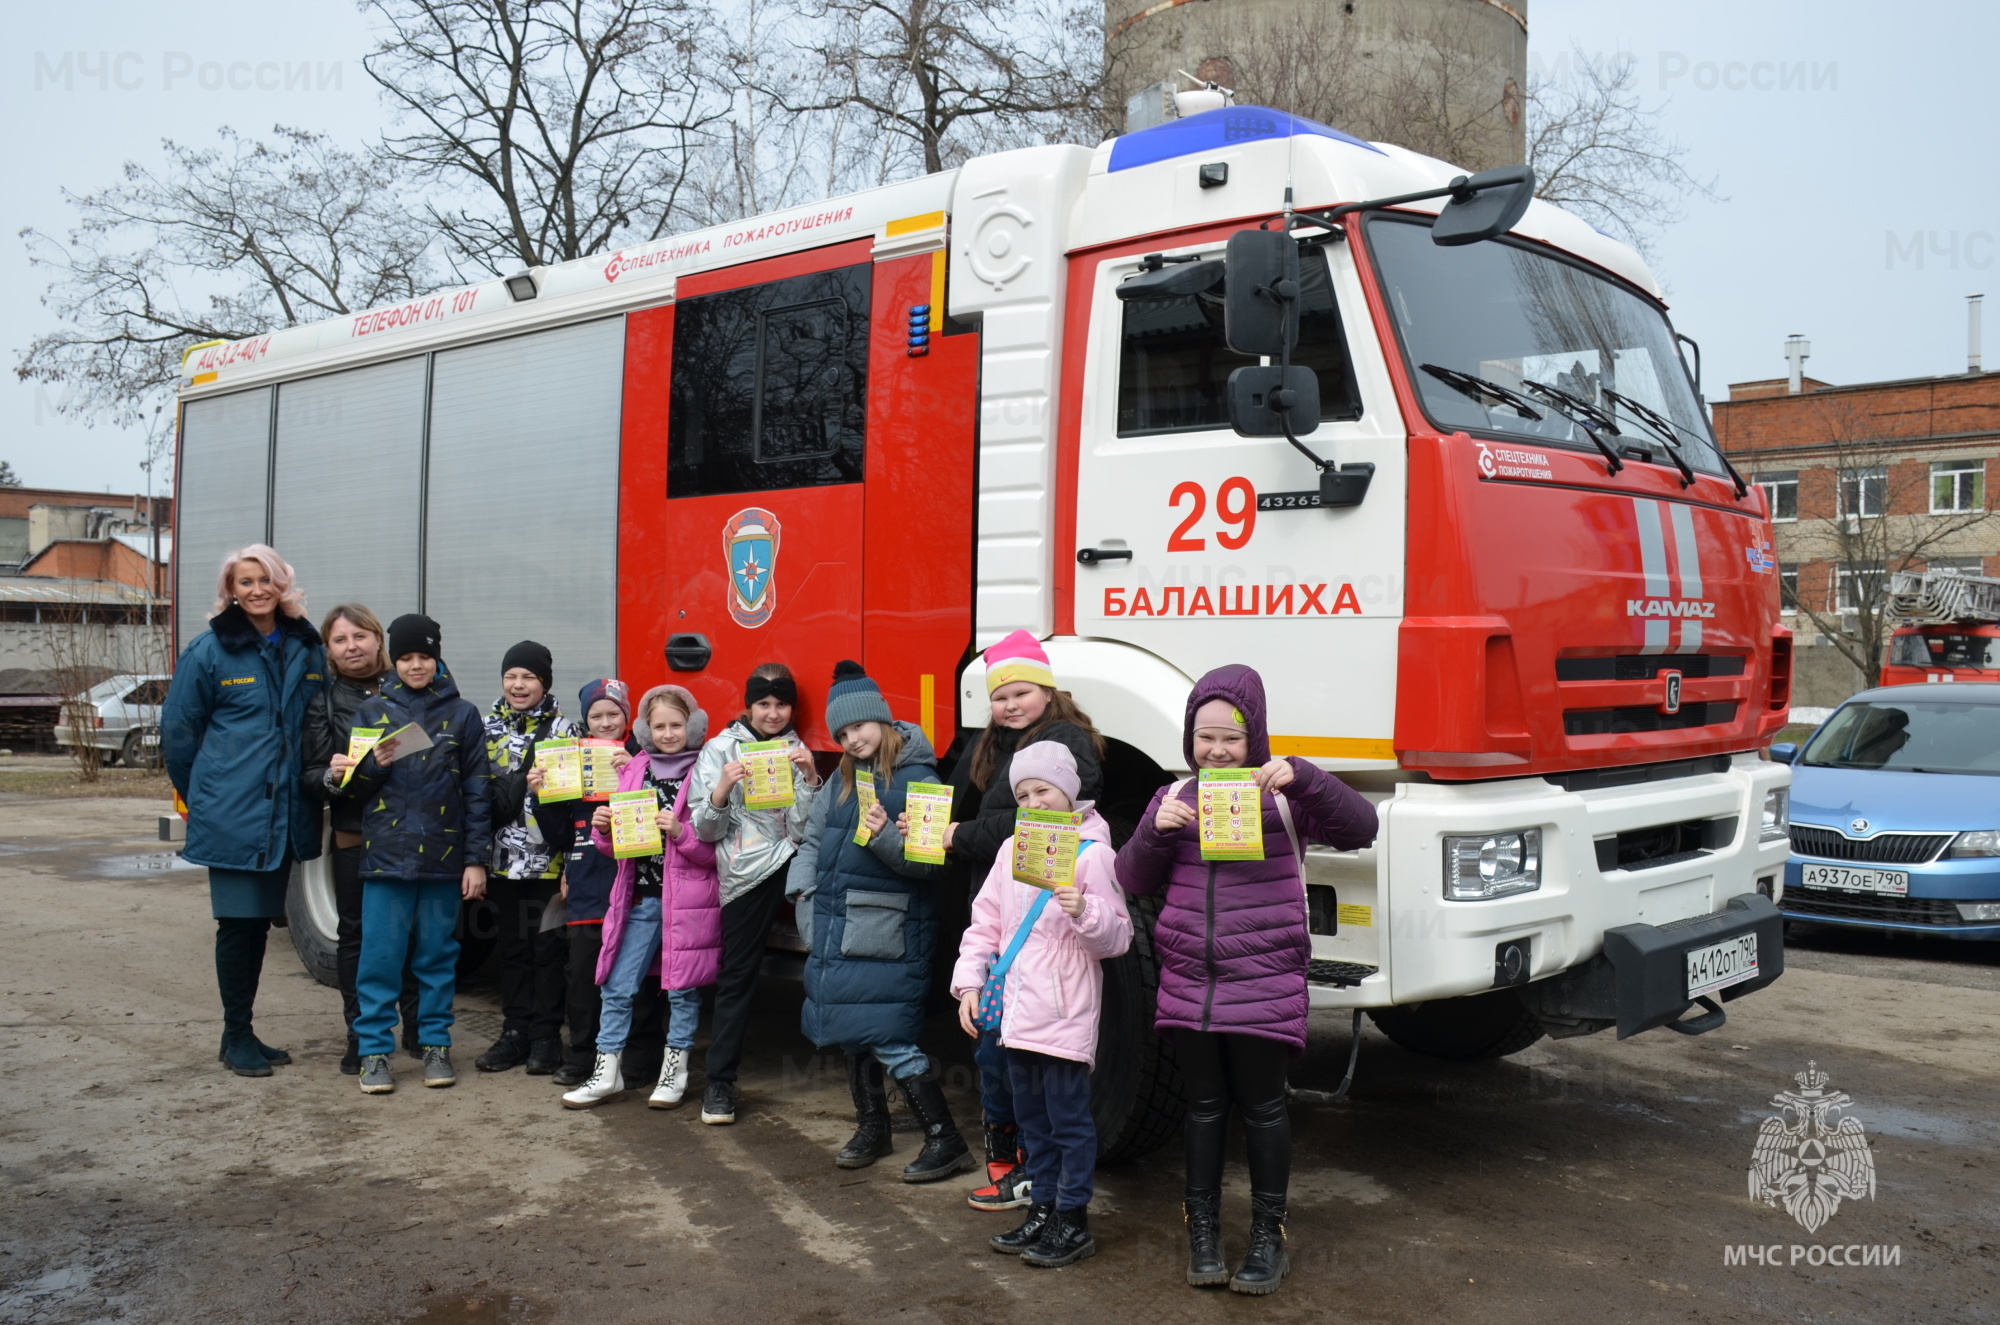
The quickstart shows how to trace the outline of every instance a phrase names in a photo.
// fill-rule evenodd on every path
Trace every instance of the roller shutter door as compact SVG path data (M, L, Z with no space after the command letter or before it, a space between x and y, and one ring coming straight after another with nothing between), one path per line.
M268 387L189 402L182 409L176 498L175 609L177 650L182 650L205 629L222 557L232 550L267 539L272 389Z
M463 693L484 708L497 696L501 656L510 644L529 637L549 646L555 659L555 691L564 712L576 719L576 692L589 679L613 674L615 660L616 538L623 319L615 318L438 353L433 372L425 557L426 609L441 625L444 654Z
M280 385L273 487L273 544L294 567L308 595L309 613L316 624L327 610L342 602L359 602L373 609L384 623L419 606L423 429L426 358L420 357Z

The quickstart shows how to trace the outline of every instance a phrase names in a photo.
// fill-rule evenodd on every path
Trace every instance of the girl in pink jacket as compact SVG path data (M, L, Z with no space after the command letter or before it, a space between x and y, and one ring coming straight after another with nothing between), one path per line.
M1102 990L1101 962L1125 953L1132 939L1132 925L1118 880L1108 826L1087 801L1078 802L1080 782L1074 754L1065 745L1052 741L1029 744L1013 755L1008 777L1021 808L1085 812L1073 886L1046 891L1013 879L1013 842L1004 843L974 903L952 980L963 1030L977 1037L974 1017L988 973L1034 911L1032 925L1006 974L1000 1035L1032 1187L1030 1209L1020 1227L991 1239L994 1249L1042 1269L1065 1266L1095 1253L1087 1218L1098 1146L1090 1110L1090 1072L1094 1064Z
M620 860L606 914L596 977L602 991L594 1073L583 1085L561 1097L565 1108L589 1108L623 1094L622 1055L630 1030L633 1002L641 980L657 971L670 1006L661 1075L648 1107L670 1109L680 1105L687 1087L689 1058L700 1014L701 988L716 981L722 948L721 907L713 844L699 840L687 816L690 777L707 724L706 716L685 688L663 684L648 691L639 704L633 731L644 753L620 770L619 791L651 790L657 798L662 854ZM592 840L603 855L613 855L609 806L603 806L592 817Z

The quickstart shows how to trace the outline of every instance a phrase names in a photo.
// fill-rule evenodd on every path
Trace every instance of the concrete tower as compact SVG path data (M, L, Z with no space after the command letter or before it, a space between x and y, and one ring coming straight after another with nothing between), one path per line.
M1238 102L1289 110L1374 140L1394 142L1474 170L1519 162L1525 155L1527 0L1105 0L1109 105L1121 109L1129 93L1182 71L1236 90Z

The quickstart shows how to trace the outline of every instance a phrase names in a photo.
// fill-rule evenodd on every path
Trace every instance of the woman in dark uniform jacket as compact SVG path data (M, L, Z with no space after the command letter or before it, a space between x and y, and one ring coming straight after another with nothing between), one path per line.
M270 924L284 915L286 887L294 860L315 858L320 851L320 815L301 792L304 711L324 685L325 662L319 634L304 617L305 600L290 566L268 545L254 544L223 559L209 630L189 644L178 663L162 716L162 738L169 777L188 808L185 860L209 868L212 915L218 922L215 963L225 1022L219 1058L240 1076L270 1076L272 1064L290 1063L289 1053L265 1045L253 1034L252 1015Z

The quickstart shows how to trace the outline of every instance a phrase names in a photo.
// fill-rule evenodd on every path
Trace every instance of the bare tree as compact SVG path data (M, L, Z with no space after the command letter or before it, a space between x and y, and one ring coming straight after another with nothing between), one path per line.
M89 691L113 672L116 643L112 621L103 608L94 609L79 595L69 604L45 604L40 610L42 646L53 688L63 697L58 711L60 728L66 738L81 781L97 782L105 757L96 744L97 707L90 700Z
M13 468L10 462L0 459L0 488L18 488L23 486L23 481Z
M1596 59L1578 47L1558 64L1559 75L1531 74L1528 92L1528 163L1535 169L1538 196L1571 210L1593 225L1647 253L1659 231L1683 218L1687 199L1718 200L1714 178L1701 179L1686 169L1687 150L1663 133L1663 107L1644 105L1636 87L1636 61L1630 55Z
M22 231L32 262L51 277L43 301L63 325L31 342L14 367L20 379L62 385L64 412L123 426L147 425L156 445L171 429L161 410L187 347L205 340L236 339L412 296L431 288L430 240L410 212L389 168L368 156L341 148L324 135L279 126L268 143L244 139L225 128L212 148L193 148L167 140L158 166L126 163L121 182L96 193L67 196L78 222L63 241L32 229Z
M1833 519L1802 520L1787 543L1804 566L1823 566L1825 583L1802 582L1789 605L1866 677L1871 679L1880 667L1883 648L1896 623L1888 614L1883 592L1890 573L1924 567L1935 558L1951 555L1971 532L1984 533L1994 516L1983 510L1932 515L1928 465L1914 463L1881 439L1872 417L1837 397L1815 403L1816 423L1826 437L1836 491Z
M702 14L685 0L364 0L387 30L364 65L402 117L402 128L384 137L383 154L444 195L425 203L430 225L446 240L449 258L460 271L498 272L565 261L626 243L657 238L677 221L687 162L703 129L726 109L698 75Z
M1094 140L1100 115L1101 5L1078 0L802 0L797 11L808 32L795 45L811 62L804 86L762 88L773 104L788 113L822 113L844 108L859 112L873 138L862 150L872 152L877 182L907 174L938 172L980 152L1083 135Z

